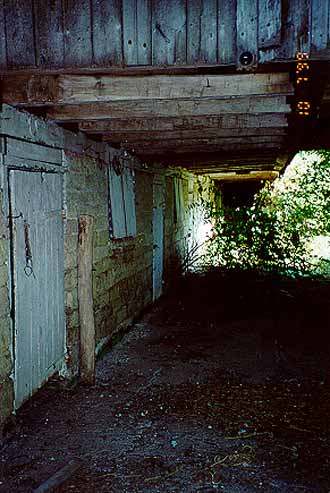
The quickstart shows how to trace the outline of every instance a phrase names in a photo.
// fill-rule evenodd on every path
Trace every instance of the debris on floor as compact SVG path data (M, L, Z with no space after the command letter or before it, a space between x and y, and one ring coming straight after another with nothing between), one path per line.
M0 452L0 493L31 493L73 460L78 461L81 467L53 491L135 493L177 492L183 493L223 491L227 493L250 492L326 493L330 492L330 363L327 333L329 326L329 285L296 281L283 282L260 278L230 277L211 279L192 276L162 300L98 362L96 386L88 388L79 386L60 391L48 385L19 411L17 433Z

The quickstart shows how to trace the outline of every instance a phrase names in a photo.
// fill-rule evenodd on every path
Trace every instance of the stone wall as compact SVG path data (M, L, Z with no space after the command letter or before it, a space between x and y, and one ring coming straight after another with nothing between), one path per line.
M93 252L93 296L97 351L101 349L117 331L131 323L153 300L153 189L154 173L163 174L165 179L164 236L164 272L165 286L176 273L191 237L194 233L191 203L187 184L189 179L197 187L197 178L184 172L179 172L180 177L184 179L182 209L179 215L175 208L174 181L177 171L144 166L133 157L124 157L135 170L135 197L137 232L136 237L120 240L111 240L109 230L109 206L108 165L116 151L105 145L87 140L82 134L73 134L27 113L17 111L4 104L0 120L0 430L4 429L4 424L13 411L13 332L10 315L10 289L9 285L10 245L8 222L9 209L7 183L7 168L12 162L27 169L51 170L63 173L64 215L64 255L66 335L67 354L63 367L63 375L70 379L79 373L79 328L77 255L78 233L78 219L81 214L94 216Z
M131 322L152 300L152 184L153 174L137 171L135 175L137 231L136 237L122 240L111 240L109 236L108 188L107 181L107 169L99 160L90 156L77 156L66 153L65 160L67 169L65 189L67 213L65 240L65 280L69 367L72 373L78 373L79 323L77 289L77 248L78 218L80 214L88 214L94 217L93 257L93 294L97 344L101 347L114 333Z
M13 410L13 382L11 378L12 370L12 356L11 352L12 342L12 334L10 318L9 295L9 288L8 265L9 261L8 240L8 232L6 215L4 210L3 189L3 183L2 181L0 193L0 445L1 443L6 423Z
M167 285L171 283L171 278L175 278L184 271L192 267L191 263L195 255L200 255L203 251L202 244L205 239L204 235L208 230L208 225L205 218L205 212L201 198L205 201L212 200L212 194L211 190L212 182L208 177L194 175L181 170L180 172L172 170L172 176L168 176L166 180L166 203L165 226L165 280ZM182 211L176 211L174 185L174 179L180 179L182 188Z

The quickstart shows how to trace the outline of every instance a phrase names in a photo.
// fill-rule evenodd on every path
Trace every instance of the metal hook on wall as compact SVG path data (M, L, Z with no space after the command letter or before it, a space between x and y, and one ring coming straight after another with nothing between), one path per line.
M25 251L25 264L24 271L27 277L29 277L32 275L35 279L35 276L33 268L33 262L31 246L29 234L29 230L30 226L27 222L28 221L24 220L24 229Z

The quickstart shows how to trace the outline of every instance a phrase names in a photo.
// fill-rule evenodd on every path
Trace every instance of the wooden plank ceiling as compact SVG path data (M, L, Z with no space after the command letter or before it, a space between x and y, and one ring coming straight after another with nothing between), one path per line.
M329 0L78 0L0 0L0 69L17 70L37 68L41 70L66 69L129 67L192 66L201 65L216 66L241 65L241 54L247 51L252 54L254 65L270 62L294 61L297 51L309 52L312 59L329 56L330 37L329 10Z
M71 125L97 139L134 154L144 162L158 162L190 168L197 173L212 173L215 178L220 178L224 172L226 177L241 173L241 178L257 178L264 173L269 177L284 164L279 158L286 150L287 118L291 108L286 99L294 93L287 71L274 73L242 73L230 75L153 75L145 76L39 75L7 75L3 79L3 98L6 103L37 112L62 125Z
M278 171L285 162L285 155L302 145L320 145L329 140L330 102L329 90L323 95L323 86L330 71L330 0L79 0L0 0L0 71L4 101L53 120L64 126L79 130L138 156L143 162L154 162L189 167L197 173L211 173L218 178L222 175L253 179ZM297 54L310 62L310 77L303 92L295 83L295 93L288 76L297 70ZM312 109L305 119L299 118L298 104L307 105ZM322 76L318 75L317 64L324 64Z

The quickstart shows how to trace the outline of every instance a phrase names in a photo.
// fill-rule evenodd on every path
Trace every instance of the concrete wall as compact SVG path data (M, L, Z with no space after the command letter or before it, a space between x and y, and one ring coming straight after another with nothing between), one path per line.
M64 174L64 218L66 343L67 347L66 359L63 363L63 375L70 378L79 373L79 320L77 286L77 244L79 215L88 214L94 216L93 257L93 294L97 349L100 350L116 331L126 326L152 302L153 219L153 182L155 173L166 175L166 194L164 211L165 221L164 249L165 281L169 280L186 251L192 232L191 198L188 193L188 188L184 186L182 206L184 210L175 221L174 175L180 175L187 182L192 180L197 191L197 178L185 173L144 166L134 158L130 158L130 164L135 170L135 197L137 228L137 236L122 240L111 240L109 233L109 199L107 167L116 151L102 144L89 141L81 134L76 135L26 113L4 106L0 118L0 415L0 430L4 429L7 420L13 412L13 331L10 313L11 305L10 274L10 246L8 222L9 209L8 205L7 170L14 165L30 169L56 170Z

